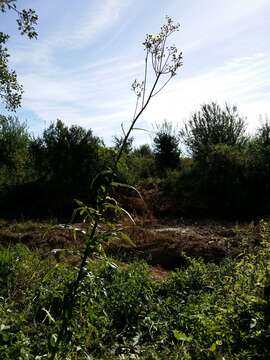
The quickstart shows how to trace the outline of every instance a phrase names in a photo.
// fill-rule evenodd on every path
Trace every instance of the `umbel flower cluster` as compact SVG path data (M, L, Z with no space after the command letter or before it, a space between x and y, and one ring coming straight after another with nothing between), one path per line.
M160 73L163 74L171 74L172 76L176 75L176 71L182 64L182 52L178 51L175 45L171 46L166 46L167 41L170 35L176 31L179 31L180 25L179 23L175 24L171 18L167 16L166 18L166 22L161 28L161 32L157 35L147 34L145 42L143 44L145 47L146 51L150 53L152 58L152 65L156 75Z
M170 17L166 16L165 23L160 29L160 31L157 35L151 34L147 34L143 45L146 52L145 61L145 73L144 80L140 82L136 79L132 85L132 89L138 98L142 97L142 108L145 104L146 86L148 74L149 63L155 75L155 80L152 87L155 91L150 92L150 97L152 97L161 91L176 73L178 68L182 66L182 52L178 50L176 46L168 44L170 36L177 31L179 31L180 25L179 23L174 23ZM165 76L165 80L158 90L156 90L156 86L162 76Z

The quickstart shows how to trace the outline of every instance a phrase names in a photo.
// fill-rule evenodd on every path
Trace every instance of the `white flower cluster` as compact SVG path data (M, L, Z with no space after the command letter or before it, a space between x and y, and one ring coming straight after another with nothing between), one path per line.
M147 53L151 54L152 60L152 65L156 75L160 74L171 74L171 76L176 75L176 71L182 64L182 53L174 45L170 46L165 46L169 36L176 31L179 31L180 24L175 24L171 18L167 16L165 24L161 28L160 34L155 35L151 34L147 34L145 41L143 44Z
M137 119L145 109L151 99L161 91L176 74L177 70L182 64L182 52L179 51L175 45L169 44L168 38L174 33L179 30L180 25L173 22L171 18L167 16L165 23L160 29L160 31L157 35L147 34L143 44L146 52L145 57L145 64L143 81L134 80L131 87L137 98L133 119L135 123ZM152 75L148 73L151 71Z
M139 82L135 79L131 86L131 88L134 92L137 97L140 97L141 96L144 89L144 81L140 82Z

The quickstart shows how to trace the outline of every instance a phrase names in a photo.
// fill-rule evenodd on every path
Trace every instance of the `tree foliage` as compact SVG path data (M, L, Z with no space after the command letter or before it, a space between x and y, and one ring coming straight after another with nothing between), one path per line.
M130 137L126 142L124 146L123 152L126 152L124 153L129 154L132 150L133 145L134 137ZM118 151L121 147L124 141L124 137L122 137L114 136L113 139L115 149Z
M99 138L95 137L91 130L87 130L79 126L74 125L70 127L66 126L61 120L57 120L56 123L51 124L43 133L43 137L35 139L32 143L31 147L36 167L39 171L39 175L53 181L57 181L63 183L77 185L80 183L89 183L91 178L95 176L98 166L98 146L100 142Z
M157 126L157 130L155 136L153 140L154 146L154 153L158 169L162 171L168 169L174 169L179 165L180 161L180 157L179 140L173 127L171 123L165 121L159 126Z
M236 106L231 107L226 103L223 110L217 103L213 102L211 103L202 105L201 110L193 114L191 118L186 122L183 128L180 132L180 134L185 144L192 154L194 158L200 158L205 157L208 150L211 145L223 144L231 146L245 143L245 134L246 124L244 119L240 117Z
M20 105L22 96L22 87L17 80L17 76L14 70L10 70L8 66L8 60L9 56L8 51L5 45L8 39L8 35L0 32L0 98L4 103L7 109L14 110Z
M7 48L6 44L9 38L8 34L0 32L0 98L8 110L14 110L20 106L22 97L23 90L22 86L18 83L17 76L15 71L10 69L8 61L10 56ZM34 10L28 9L18 10L16 4L16 0L0 0L0 12L4 13L10 10L16 13L17 17L16 21L18 29L22 35L26 35L30 39L37 37L37 33L35 27L37 23L38 17Z
M256 137L256 141L257 139L258 143L264 146L269 146L270 144L270 120L266 117L264 121L261 125L257 130Z
M140 145L138 148L137 147L134 151L135 154L143 156L153 156L153 152L150 146L148 145L150 144L144 144Z
M26 128L26 124L22 123L15 117L5 117L0 115L0 179L0 183L5 183L5 185L12 183L16 183L21 182L25 179L26 174L25 171L28 164L29 158L29 148L30 138Z

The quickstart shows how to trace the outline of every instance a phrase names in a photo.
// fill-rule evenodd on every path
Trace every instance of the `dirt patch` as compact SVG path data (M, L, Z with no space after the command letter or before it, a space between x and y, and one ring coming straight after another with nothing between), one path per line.
M197 258L202 258L207 261L211 261L218 262L227 256L236 256L239 252L239 248L242 237L253 231L256 236L256 227L247 225L237 226L228 225L226 226L217 224L213 225L206 224L204 225L196 225L166 226L151 228L136 226L131 227L127 229L128 234L136 246L132 246L123 243L121 244L117 243L110 246L109 251L114 255L125 258L129 261L135 259L144 259L150 264L154 266L158 265L166 269L172 269L178 267L185 266L187 262L186 256Z
M234 256L238 254L241 240L247 236L255 242L258 237L258 230L256 226L252 225L245 225L237 226L231 225L211 224L165 225L159 226L155 223L150 224L141 222L141 225L133 226L125 226L125 232L128 234L134 245L124 242L117 241L106 245L106 250L109 255L114 256L122 261L131 261L141 259L145 260L152 266L164 269L172 269L186 265L187 261L187 257L202 258L207 261L211 261L218 262L227 256ZM66 259L67 262L76 264L80 261L75 250L81 250L85 242L82 232L82 224L77 224L72 226L66 225L58 225L54 226L39 224L28 226L23 223L17 226L6 224L0 227L0 244L6 246L14 245L18 243L22 243L33 249L37 250L44 255L52 254L59 259Z
M44 253L49 252L54 249L81 248L83 243L82 234L70 226L60 225L54 226L42 224L36 224L36 226L32 225L30 229L26 223L24 227L22 224L7 224L4 226L2 225L0 229L0 245L7 246L15 245L20 243L25 245L31 249ZM76 225L75 229L78 229Z
M151 267L150 268L150 273L153 279L157 281L158 282L162 282L166 280L168 278L169 272L170 271L166 270L159 266L153 266Z

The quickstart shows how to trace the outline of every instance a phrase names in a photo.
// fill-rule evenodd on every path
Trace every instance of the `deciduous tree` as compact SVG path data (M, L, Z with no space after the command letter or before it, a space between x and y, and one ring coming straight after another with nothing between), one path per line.
M0 31L0 99L8 110L14 110L20 106L22 97L23 89L19 83L17 79L17 75L15 71L10 69L9 64L9 59L10 55L6 46L9 36L9 35ZM15 12L17 17L16 21L18 29L22 35L26 35L30 39L37 37L37 33L35 27L37 23L38 17L34 10L28 9L18 10L16 4L16 0L0 0L0 12L4 13L9 10Z

